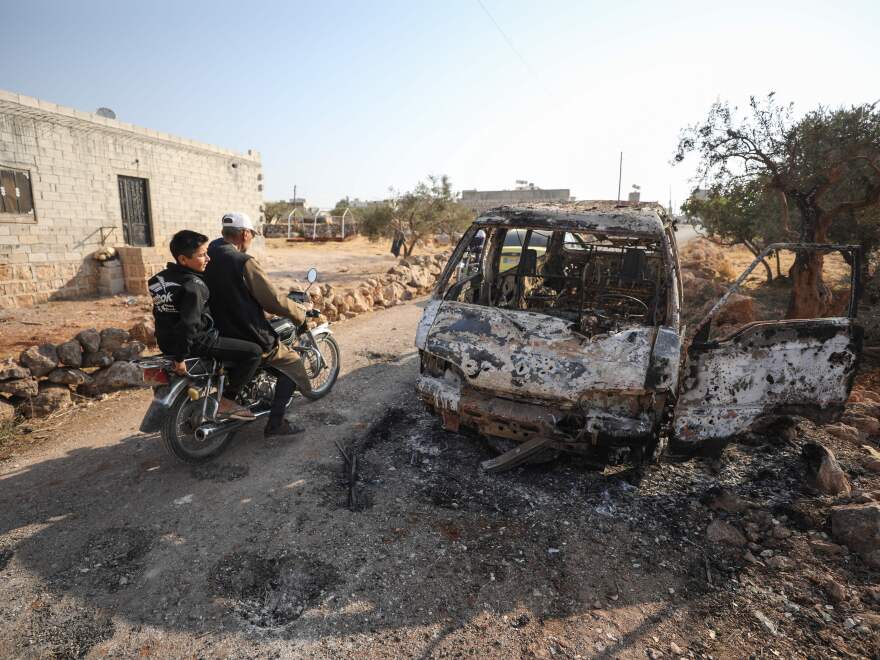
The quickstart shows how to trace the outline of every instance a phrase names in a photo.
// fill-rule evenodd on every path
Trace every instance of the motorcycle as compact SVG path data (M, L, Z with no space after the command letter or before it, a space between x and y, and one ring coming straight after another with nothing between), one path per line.
M251 420L218 419L218 402L222 396L226 378L222 361L209 358L187 358L184 362L187 374L182 377L173 371L174 363L170 357L162 355L138 360L144 376L144 382L154 388L154 398L140 426L140 431L146 433L160 432L164 446L171 455L185 463L205 462L222 452L242 426L249 424ZM312 386L312 390L301 394L312 401L327 395L334 386L340 370L340 349L327 322L310 329L307 320L301 327L284 317L275 317L268 320L282 342L301 356ZM248 408L259 418L269 414L279 373L269 365L260 367L251 381L241 389L236 399L239 404ZM309 285L304 292L290 292L287 297L299 303L308 302L308 289L317 279L317 269L311 268L306 275ZM313 318L319 314L310 310L308 317Z

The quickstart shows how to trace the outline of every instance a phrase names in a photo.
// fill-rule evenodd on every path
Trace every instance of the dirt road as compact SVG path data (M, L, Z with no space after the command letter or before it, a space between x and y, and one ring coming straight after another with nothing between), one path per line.
M192 470L165 456L156 437L135 432L150 395L138 390L66 417L51 442L0 467L0 657L366 657L672 657L832 656L836 647L864 657L877 648L877 634L840 605L827 605L806 574L767 576L768 568L743 562L741 554L707 547L704 532L713 515L698 499L711 485L729 488L768 520L794 528L792 534L764 544L808 568L810 526L795 515L791 492L798 447L734 446L722 461L660 465L641 481L629 473L595 473L572 461L492 476L480 473L477 462L489 453L474 439L443 432L413 401L418 362L412 342L421 302L367 315L336 325L345 369L331 397L315 403L295 402L293 410L309 427L305 434L287 442L265 442L256 426L242 433L232 448L215 462ZM359 458L354 500L335 440ZM849 579L871 582L849 562Z

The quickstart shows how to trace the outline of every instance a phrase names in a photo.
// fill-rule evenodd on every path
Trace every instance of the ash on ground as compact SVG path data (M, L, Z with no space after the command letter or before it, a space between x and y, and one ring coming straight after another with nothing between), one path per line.
M275 556L264 556L259 554L245 552L226 555L211 571L210 582L216 594L228 600L230 611L241 620L257 628L266 629L279 628L299 618L305 610L318 602L323 594L337 584L339 580L336 569L331 565L307 554L283 552Z
M411 519L433 515L434 526L447 544L421 586L433 596L434 606L462 622L484 611L509 612L511 607L525 607L537 622L582 615L597 621L605 610L649 603L660 612L652 622L699 657L720 651L748 655L769 645L783 655L805 648L829 648L869 658L880 646L877 573L857 555L830 540L829 514L833 505L880 499L880 479L858 468L856 449L840 443L806 421L778 435L749 436L727 446L719 457L681 462L664 461L644 471L621 468L592 471L575 457L564 457L545 465L523 467L504 474L486 475L478 465L493 454L481 438L444 432L432 415L394 407L347 448L360 456L357 486L376 507L358 515L378 515L377 508L405 511ZM855 488L851 497L822 496L809 481L802 456L803 445L819 440L833 448ZM632 642L624 637L573 642L568 652L615 654ZM512 628L527 630L529 618L519 614ZM389 542L408 531L394 527ZM688 627L705 633L681 637ZM453 588L445 579L455 575Z

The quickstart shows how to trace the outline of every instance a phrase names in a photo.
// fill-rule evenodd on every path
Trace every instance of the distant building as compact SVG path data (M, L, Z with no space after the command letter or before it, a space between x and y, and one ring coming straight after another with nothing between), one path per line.
M517 181L517 188L513 190L481 191L475 190L464 190L460 201L462 205L478 213L501 206L522 203L557 202L573 201L569 189L541 189L530 183L523 181Z
M387 200L362 200L358 198L354 198L349 201L349 207L354 209L357 208L361 209L384 204Z

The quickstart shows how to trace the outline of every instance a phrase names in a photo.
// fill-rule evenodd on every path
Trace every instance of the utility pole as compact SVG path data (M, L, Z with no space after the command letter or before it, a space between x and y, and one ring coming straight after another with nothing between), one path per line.
M294 206L296 205L297 187L296 183L294 186L294 190L293 201Z
M620 203L621 199L621 193L622 173L622 169L623 153L621 150L620 154L619 175L618 189L617 202Z

